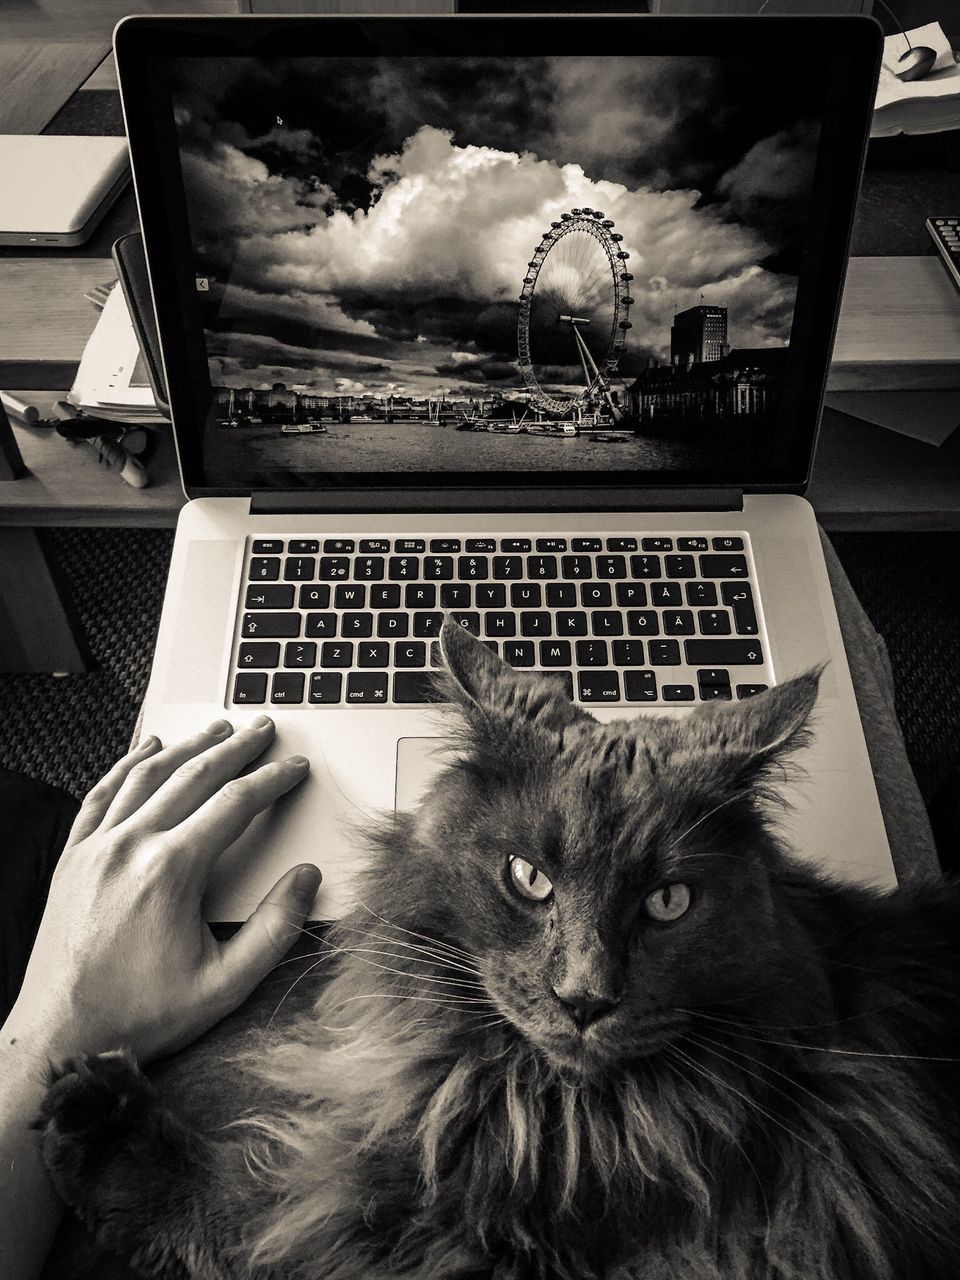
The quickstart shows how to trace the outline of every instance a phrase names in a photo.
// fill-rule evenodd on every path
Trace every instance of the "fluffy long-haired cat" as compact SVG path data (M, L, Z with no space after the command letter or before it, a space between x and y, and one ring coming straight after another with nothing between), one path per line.
M960 1271L960 1026L958 890L945 884L885 895L829 881L788 855L773 833L769 812L786 759L804 743L817 690L811 673L742 703L706 706L681 719L646 717L602 725L568 702L550 681L515 673L452 623L443 630L447 693L463 724L454 757L418 810L380 825L357 909L324 937L321 991L293 1027L247 1056L243 1074L258 1081L258 1108L239 1124L204 1135L170 1110L123 1052L66 1065L51 1087L42 1117L45 1158L62 1193L101 1241L148 1276L320 1280L955 1280Z

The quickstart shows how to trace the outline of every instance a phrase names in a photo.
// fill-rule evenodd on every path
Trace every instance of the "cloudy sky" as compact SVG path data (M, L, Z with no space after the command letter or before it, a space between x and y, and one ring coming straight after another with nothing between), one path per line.
M728 336L732 346L782 346L788 336L818 129L818 86L796 69L701 58L413 58L278 61L192 60L174 69L174 90L197 271L212 278L207 320L212 382L236 386L287 386L332 392L475 395L517 389L517 300L528 260L551 221L584 204L614 220L630 258L633 327L620 369L629 378L652 356L668 359L672 314L702 300L729 308Z

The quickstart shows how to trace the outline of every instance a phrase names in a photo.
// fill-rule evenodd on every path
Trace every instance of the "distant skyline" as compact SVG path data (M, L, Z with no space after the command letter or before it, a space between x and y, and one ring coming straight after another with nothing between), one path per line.
M197 271L213 281L206 303L211 380L218 385L268 387L276 382L317 393L485 396L522 389L516 365L517 300L527 263L549 224L575 206L602 208L615 221L630 259L633 326L620 370L627 383L653 358L669 361L671 316L701 302L728 308L731 344L742 347L781 346L789 337L803 224L817 145L819 87L791 68L754 68L728 59L616 58L352 59L259 63L241 59L189 60L174 69L174 94Z

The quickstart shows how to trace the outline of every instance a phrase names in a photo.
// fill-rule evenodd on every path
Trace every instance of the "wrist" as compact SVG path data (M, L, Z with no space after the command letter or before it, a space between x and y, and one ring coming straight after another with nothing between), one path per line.
M0 1031L0 1054L4 1063L13 1070L40 1071L45 1076L49 1062L57 1062L83 1051L86 1047L71 1017L64 1011L38 1011L25 1008L17 1001Z

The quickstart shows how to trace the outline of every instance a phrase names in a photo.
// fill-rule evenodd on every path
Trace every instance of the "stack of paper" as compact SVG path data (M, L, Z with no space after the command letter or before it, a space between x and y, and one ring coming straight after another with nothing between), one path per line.
M885 38L870 137L939 132L960 128L960 68L955 61L953 51L939 23L935 22L906 32L909 42L901 33ZM896 75L898 58L910 47L925 46L936 51L937 57L932 69L923 79L902 82Z
M73 386L67 397L69 402L91 415L105 419L140 424L159 423L167 420L157 407L122 291L119 284L114 285L105 302L95 328L86 345Z

